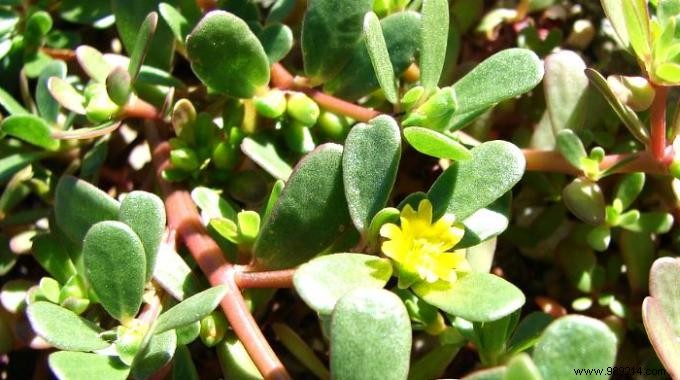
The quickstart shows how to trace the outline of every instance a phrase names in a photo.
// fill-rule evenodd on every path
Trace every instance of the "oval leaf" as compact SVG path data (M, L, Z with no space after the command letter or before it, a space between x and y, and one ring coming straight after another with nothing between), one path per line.
M83 252L86 275L93 289L98 296L103 307L109 314L120 321L124 321L134 317L137 313L141 304L145 281L146 262L143 244L133 230L125 224L117 221L103 221L92 226L85 237L83 244Z
M249 98L255 95L257 89L269 83L269 61L261 44L243 20L229 13L222 11L213 11L206 14L187 38L186 45L192 69L203 82L213 89L231 96L243 98Z
M586 65L582 58L572 51L563 50L545 57L545 73L544 88L547 108L552 126L555 133L565 129L577 130L582 127L585 120L589 81L584 72Z
M435 218L441 217L445 212L452 213L459 220L465 219L477 211L487 206L507 192L521 179L524 172L526 163L522 152L514 145L505 141L492 141L481 144L471 150L473 159L457 162L451 166L437 179L428 192L428 197L432 202L435 208Z
M151 193L140 191L133 191L126 196L121 203L119 213L118 219L129 226L138 236L143 244L146 257L146 279L147 281L152 277L159 248L162 240L166 222L165 206L162 200L157 196Z
M217 307L228 291L227 286L221 285L205 290L186 299L160 315L157 321L154 333L159 334L169 330L184 326L200 320L209 314Z
M62 350L77 351L93 351L103 349L109 346L109 343L100 338L100 331L94 328L93 324L77 315L73 312L60 306L48 302L38 301L28 306L27 311L27 315L31 323L33 330L53 346Z
M335 379L405 379L408 373L411 347L411 324L404 304L395 294L383 289L357 289L347 294L339 300L333 313L331 325L331 335L330 366Z
M417 127L408 127L403 130L405 138L413 148L422 153L434 157L455 160L466 160L472 158L472 155L466 147L445 135L427 128Z
M60 78L55 76L50 78L47 82L48 89L53 98L63 107L75 113L83 115L86 113L84 108L85 100L84 96L79 93L71 84Z
M364 37L370 58L378 80L387 100L393 104L397 103L398 98L394 72L378 16L372 12L368 12L364 19Z
M367 124L359 124L353 127L346 139L342 162L342 171L344 182L345 194L351 217L358 230L363 231L368 227L374 215L386 205L390 193L395 182L401 153L401 139L398 125L390 116L381 116L372 120Z
M680 260L668 257L664 257L656 260L653 264L649 273L650 278L649 287L650 295L656 299L673 329L675 336L680 336L680 289L677 287L680 280Z
M66 77L67 69L66 65L63 61L57 60L53 60L44 68L40 75L36 88L35 97L38 110L43 119L50 123L55 123L59 114L59 104L51 95L48 90L47 83L50 77L57 77L62 79Z
M0 131L6 134L51 151L57 150L60 145L59 141L52 137L50 128L46 121L39 117L32 115L12 115L3 120L0 124Z
M301 264L320 252L341 237L343 231L349 229L349 217L342 184L342 147L335 144L325 144L320 146L301 160L283 190L269 217L263 226L254 247L255 258L261 267L271 269L279 269L292 267Z
M140 353L134 364L132 371L135 379L148 379L163 367L169 363L175 353L177 346L177 335L175 331L168 331L161 334L153 335L150 340L144 351Z
M459 102L456 115L465 114L487 108L499 102L522 94L531 90L542 80L544 72L543 64L536 54L527 49L513 48L501 51L486 59L453 85Z
M287 25L281 24L269 24L258 36L258 37L267 55L270 64L276 63L285 57L289 53L293 46L294 42L294 38L293 33Z
M310 0L303 20L301 41L304 63L304 69L307 76L317 83L324 82L338 74L343 67L348 62L355 45L359 42L362 32L362 24L364 15L372 9L373 0L345 0L341 2L333 0Z
M71 176L63 176L57 185L55 193L55 217L59 226L70 239L79 244L81 244L87 232L92 225L101 221L117 219L119 207L119 203L104 192L92 185L86 182Z
M592 318L578 315L569 315L556 320L547 327L533 351L533 359L545 379L557 378L562 379L601 378L593 374L589 376L578 375L574 373L574 368L605 368L614 366L617 349L617 338L607 325L600 321Z
M50 354L48 360L50 368L59 379L74 379L78 380L83 379L93 379L98 378L110 380L123 380L127 379L130 369L116 357L107 356L89 353L63 351Z
M673 327L670 323L659 300L654 297L646 297L642 306L642 315L645 328L650 341L660 360L672 378L677 378L680 374L680 344Z
M449 17L449 5L447 0L424 0L422 5L423 25L421 39L420 66L421 72L421 83L428 93L436 89L443 68L446 55L446 49L448 41Z
M448 313L472 322L488 322L497 320L506 316L519 309L525 302L525 297L521 290L509 282L495 275L479 272L470 272L461 277L456 281L452 283L441 281L431 284L422 282L413 286L413 291L426 302Z
M392 265L388 260L369 255L360 254L340 253L320 257L312 260L299 267L294 276L295 289L304 301L319 314L330 315L339 299L346 294L355 289L362 288L383 288L392 275Z

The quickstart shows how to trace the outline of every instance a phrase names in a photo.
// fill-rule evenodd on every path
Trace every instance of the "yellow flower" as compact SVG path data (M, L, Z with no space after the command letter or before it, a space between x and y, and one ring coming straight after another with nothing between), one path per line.
M400 215L401 227L390 223L383 225L380 230L380 235L388 240L384 241L381 248L384 254L393 260L397 268L400 288L406 288L417 282L422 281L433 283L441 280L449 282L455 282L459 272L468 272L470 268L463 250L450 251L463 238L464 228L461 223L455 223L455 217L449 213L432 224L432 205L429 200L425 199L419 203L417 212L409 205L405 206Z

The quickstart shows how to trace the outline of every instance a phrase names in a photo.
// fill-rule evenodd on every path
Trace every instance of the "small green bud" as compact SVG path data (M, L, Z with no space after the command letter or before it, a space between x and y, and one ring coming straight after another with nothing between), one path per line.
M192 103L186 99L180 99L175 105L172 112L171 120L176 136L177 136L189 142L193 142L193 135L190 130L196 119L196 111Z
M200 335L201 340L206 346L211 347L215 346L223 340L227 330L228 322L222 313L214 311L212 313L202 319L200 323Z
M131 365L135 357L139 351L144 340L148 327L147 325L136 319L133 319L128 326L118 326L117 331L117 339L115 343L115 347L120 359L127 365Z
M287 107L288 114L297 121L306 126L313 126L316 122L320 114L320 107L309 97L303 93L294 93L288 98Z
M120 111L121 107L110 99L104 84L96 84L87 87L91 89L86 96L87 102L85 109L87 118L92 122L99 123L107 121L111 119Z
M90 304L90 301L87 299L72 297L68 297L59 303L61 306L65 308L70 310L76 314L81 314L86 311Z
M300 154L305 154L310 152L316 147L309 127L299 123L294 122L284 128L284 138L289 148L293 151Z
M421 98L425 92L424 87L420 86L415 86L407 91L403 96L401 100L402 107L407 111L411 110Z
M286 103L285 93L278 89L273 89L260 97L256 97L254 102L256 110L262 116L273 119L281 117L286 111Z
M213 151L212 156L212 161L217 169L230 169L234 167L238 162L239 158L239 150L234 148L229 142L223 141L218 143Z
M680 160L676 159L675 158L669 166L669 171L672 176L677 179L680 179Z
M347 118L327 111L323 111L318 120L318 124L323 134L331 140L339 141L345 138L349 130L350 124Z
M410 126L419 126L437 130L445 130L457 107L457 103L455 91L452 87L446 87L439 90L409 115L402 123L403 127Z
M596 146L591 151L589 157L593 160L597 162L599 164L604 159L605 153L604 149L602 147Z
M655 96L655 91L653 87L646 78L638 76L634 77L618 75L612 75L607 78L607 82L610 88L620 101L628 106L635 111L643 111L648 109L651 105Z
M575 216L584 222L593 225L599 225L603 223L605 219L605 203L603 194L598 184L586 178L576 178L568 185L563 190L563 199L566 206Z
M199 168L200 164L197 157L195 152L189 148L178 148L180 149L175 149L170 152L170 161L174 168L181 169L185 171L193 171Z
M611 232L610 228L606 225L600 225L602 226L597 226L588 232L586 239L590 247L597 251L601 252L606 250L610 244L611 238Z
M40 293L44 298L50 302L55 303L59 303L60 293L60 286L58 282L52 278L48 277L43 277L40 281L38 286Z
M219 140L219 134L220 130L210 114L203 112L198 114L194 128L197 150L206 149L209 151L204 155L199 155L203 158L210 155L210 149L216 145Z

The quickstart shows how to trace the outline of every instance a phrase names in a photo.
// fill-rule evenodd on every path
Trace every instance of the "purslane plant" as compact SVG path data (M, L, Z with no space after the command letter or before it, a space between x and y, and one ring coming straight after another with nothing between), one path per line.
M677 176L675 152L667 126L668 89L679 82L675 34L680 5L677 0L601 1L621 46L635 54L642 76L602 76L569 49L553 51L558 44L528 14L558 7L553 2L519 1L515 9L488 13L477 30L494 39L505 23L521 29L518 45L487 54L467 71L452 76L467 20L482 17L481 1L435 1L309 0L303 10L295 1L134 3L116 0L99 4L68 0L43 10L44 5L0 4L9 25L0 31L1 68L19 76L19 86L0 91L0 104L7 114L0 123L0 180L6 185L0 200L0 224L25 229L10 242L13 251L27 253L47 274L34 281L10 280L0 292L0 353L8 346L57 349L47 358L52 373L60 379L150 377L200 378L192 354L197 338L216 351L225 378L292 378L308 372L320 378L433 379L446 375L458 352L473 346L479 361L463 367L469 378L527 379L570 378L576 368L613 368L630 338L622 325L641 326L633 311L651 286L642 306L642 320L658 357L672 375L677 375L676 304L677 263L656 253L657 236L670 232L674 219L669 210L639 201L649 175ZM568 315L551 287L533 299L541 311L527 303L530 287L519 286L513 264L493 267L497 245L507 241L516 255L554 264L563 273L571 309L587 315ZM115 25L122 46L112 55L77 42L60 51L49 45L53 16L60 21L101 29ZM484 132L494 114L527 102L543 116L527 140L518 129L512 143ZM290 288L319 319L313 333L301 322L291 329L280 298L272 299L277 288ZM39 208L13 213L35 194ZM119 168L130 166L144 176L129 181ZM413 181L412 166L421 175L434 165L428 180ZM278 344L272 348L268 327L270 316ZM29 326L35 337L20 340L22 326ZM617 177L613 193L606 192L608 177ZM88 182L111 185L110 195ZM569 43L573 48L586 37L580 32ZM36 78L34 94L27 79Z

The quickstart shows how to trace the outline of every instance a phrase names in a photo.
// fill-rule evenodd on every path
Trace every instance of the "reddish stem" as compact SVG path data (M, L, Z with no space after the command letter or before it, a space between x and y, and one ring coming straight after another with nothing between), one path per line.
M666 134L666 119L667 95L668 89L664 86L655 86L656 94L650 110L651 133L650 140L650 149L653 157L659 162L665 162Z
M149 103L133 95L133 99L125 105L122 111L122 118L137 118L151 120L155 120L161 118L161 116L157 108Z
M249 288L291 288L293 285L293 277L295 273L296 269L287 269L289 270L269 271L259 272L235 271L234 275L236 283L240 289Z
M613 171L616 173L620 173L643 172L651 174L659 174L664 175L668 174L666 165L657 161L651 156L649 152L641 152L634 154L615 154L605 156L600 165L600 170L606 170L620 163L636 157L625 165ZM582 174L580 170L572 165L557 151L552 151L525 149L523 151L526 161L526 171L533 171L552 172L576 175Z
M273 86L282 90L290 89L294 87L294 78L280 63L276 63L271 66L271 82Z
M166 197L165 203L168 216L168 226L177 232L212 285L227 285L228 292L220 304L231 326L253 360L258 369L266 379L290 379L289 375L269 345L251 314L235 281L233 265L227 262L218 246L208 234L202 223L196 207L187 191L179 188L163 179L161 173L169 164L169 154L170 148L167 142L161 143L156 128L150 127L146 129L148 139L153 149L153 161L157 171L157 177L159 185Z

